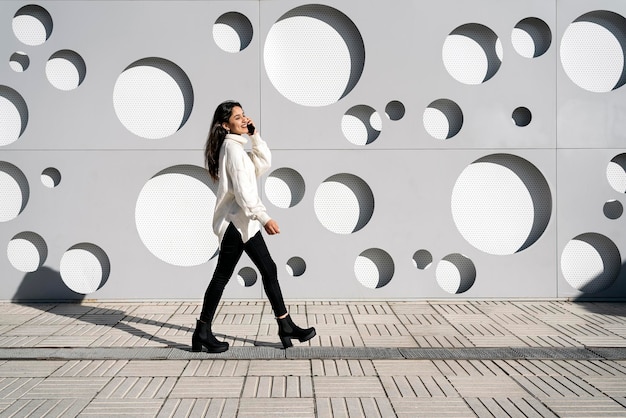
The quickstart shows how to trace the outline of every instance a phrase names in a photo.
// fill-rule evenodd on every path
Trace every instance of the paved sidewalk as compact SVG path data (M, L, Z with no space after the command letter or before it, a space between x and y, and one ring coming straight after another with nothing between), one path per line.
M0 417L85 416L142 416L159 417L198 416L257 417L265 415L290 417L547 416L626 416L626 303L578 303L566 301L453 301L422 302L291 302L288 307L297 324L317 327L318 338L286 350L280 348L275 321L268 305L262 301L222 303L214 325L215 334L231 343L231 349L223 354L191 353L189 344L200 306L199 302L149 302L58 304L22 304L0 303Z

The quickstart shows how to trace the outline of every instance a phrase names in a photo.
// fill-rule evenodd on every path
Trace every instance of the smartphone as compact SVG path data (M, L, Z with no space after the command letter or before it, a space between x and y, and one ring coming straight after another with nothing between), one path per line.
M254 134L255 128L253 124L248 124L247 126L249 136L250 135Z

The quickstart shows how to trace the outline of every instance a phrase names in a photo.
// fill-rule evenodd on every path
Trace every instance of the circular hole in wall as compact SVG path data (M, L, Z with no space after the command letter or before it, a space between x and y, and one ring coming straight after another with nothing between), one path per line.
M397 121L403 118L405 114L405 108L404 104L399 101L394 100L388 103L385 108L385 112L388 118L393 121Z
M427 269L432 264L433 258L430 252L426 250L422 249L415 252L412 258L413 265L417 268L421 270Z
M454 79L462 83L472 85L481 84L494 76L500 67L502 60L502 47L500 39L491 29L481 24L471 23L457 27L446 39L443 46L442 55L445 68Z
M289 274L294 277L298 277L304 274L306 270L306 263L302 258L298 257L293 257L288 260L286 265L286 269Z
M621 266L621 257L618 249L614 243L607 237L597 233L584 233L574 238L565 246L561 255L561 267L564 278L574 288L585 293L596 293L606 289L613 285L619 274Z
M461 108L454 102L448 99L438 99L429 104L425 110L423 116L423 123L426 130L432 137L443 140L451 138L457 134L461 130L463 123L463 114Z
M237 280L239 284L245 287L251 287L256 283L257 279L257 272L253 268L249 267L242 267L237 274Z
M86 74L86 66L82 57L74 51L68 50L61 50L52 55L46 64L46 75L49 82L58 89L66 91L72 90L78 87L84 81Z
M623 206L620 201L614 200L610 200L604 203L603 212L606 217L613 220L617 219L621 217L623 213Z
M452 193L452 215L457 228L463 237L473 246L486 253L500 255L511 254L524 250L538 240L545 230L551 217L552 205L551 191L542 173L530 162L520 157L509 154L494 154L476 160L463 171L457 180Z
M33 272L40 268L47 259L48 249L45 240L39 235L33 232L25 231L14 236L9 243L7 249L7 255L9 260L13 267L22 272Z
M290 168L283 167L273 171L268 177L265 182L265 192L269 201L276 206L282 208L290 208L298 204L304 196L305 192L305 182L301 175L296 171Z
M29 199L30 191L29 185L26 177L20 169L12 164L4 161L0 161L0 196L3 196L0 200L0 222L4 222L9 221L15 218L24 210Z
M514 124L519 127L524 127L530 124L532 117L530 110L525 107L518 107L513 111L512 115L512 119Z
M306 106L325 106L336 102L347 95L357 84L363 71L365 59L365 49L360 32L351 20L341 12L331 7L317 4L311 4L297 7L282 15L270 29L265 41L264 52L264 60L266 72L272 84L280 94L292 102Z
M440 287L445 291L451 294L457 294L464 293L472 287L475 281L476 275L476 270L473 262L462 254L454 253L446 256L437 264L436 273L436 280Z
M379 113L369 106L363 105L357 105L347 111L342 118L341 125L343 134L350 143L357 145L366 145L371 143L377 139L381 131L382 122Z
M51 16L46 9L37 5L26 5L18 10L12 21L12 25L13 31L18 40L26 45L35 46L43 44L50 36L53 28L53 24Z
M23 52L19 51L12 54L10 58L9 64L12 70L16 72L23 72L27 70L30 64L30 60L27 54Z
M44 169L41 175L41 180L43 185L49 188L57 187L60 183L61 179L61 173L56 168L50 167L45 169Z
M167 137L177 132L186 122L191 114L194 98L193 89L189 79L182 69L172 62L161 58L152 57L139 60L127 67L118 78L114 86L113 102L116 114L121 123L131 132L140 137L150 139L158 139Z
M541 56L549 49L552 40L552 36L550 28L543 20L534 17L530 17L522 20L516 25L512 32L511 38L513 46L517 53L526 58L533 58Z
M611 159L607 167L606 173L607 179L609 183L613 189L620 193L626 193L626 153L618 155Z
M314 199L314 207L316 215L321 224L329 230L338 234L350 234L363 228L372 217L374 209L374 197L372 191L365 181L355 175L344 173L340 173L327 178L317 189Z
M371 289L381 288L389 283L393 277L395 269L393 260L388 253L381 249L376 248L372 248L362 252L357 258L354 265L354 269L357 280L364 286Z
M158 173L145 184L138 197L135 210L135 222L141 240L148 250L159 259L169 264L180 266L194 266L202 264L214 257L219 247L218 239L213 232L211 215L215 205L215 186L206 170L200 167L189 165L178 165L166 169Z
M26 103L20 94L16 91L9 87L0 85L0 146L8 145L16 141L23 133L27 126L29 114Z
M242 51L250 44L253 36L253 28L249 19L243 14L236 12L229 12L220 16L213 25L213 39L219 48L226 52L235 53Z
M62 256L60 264L60 272L63 282L73 291L80 294L87 294L92 293L104 286L109 276L111 268L109 259L106 253L99 247L90 243L80 243L67 250Z
M621 87L626 81L625 53L626 49L626 19L622 16L611 11L599 10L590 12L579 17L567 27L561 40L560 55L562 65L566 74L577 86L592 92L607 92Z

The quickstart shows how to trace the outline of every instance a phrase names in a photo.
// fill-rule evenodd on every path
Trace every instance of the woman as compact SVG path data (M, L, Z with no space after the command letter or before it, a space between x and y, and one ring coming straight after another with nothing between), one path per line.
M277 277L276 266L269 253L261 233L262 226L269 235L279 234L280 230L276 221L270 218L258 195L257 180L271 166L271 154L267 145L261 138L253 124L252 120L245 115L240 104L231 100L219 105L215 111L205 150L206 165L213 180L218 182L213 228L220 241L220 249L216 269L205 294L202 311L192 338L192 351L199 352L203 346L211 353L228 351L229 343L217 341L211 330L211 325L225 286L232 275L244 250L261 273L263 285L278 323L279 336L284 348L292 346L291 339L297 339L302 342L307 341L317 335L314 328L302 329L294 324L285 306ZM252 151L248 153L243 149L248 140L243 135L248 135L252 143Z

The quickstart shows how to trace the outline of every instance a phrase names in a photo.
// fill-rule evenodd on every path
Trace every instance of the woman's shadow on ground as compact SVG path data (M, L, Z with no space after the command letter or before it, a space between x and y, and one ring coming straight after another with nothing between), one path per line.
M49 313L100 326L107 326L114 330L122 330L133 336L161 344L167 347L180 349L186 351L191 351L191 339L194 328L186 326L148 319L143 317L130 315L121 310L97 306L82 305L85 295L73 292L63 281L59 272L42 266L38 271L26 274L12 299L13 303L34 308ZM186 332L189 343L180 343L149 333L141 328L140 324ZM219 338L226 338L258 346L278 347L277 344L256 341L244 338L215 334Z

